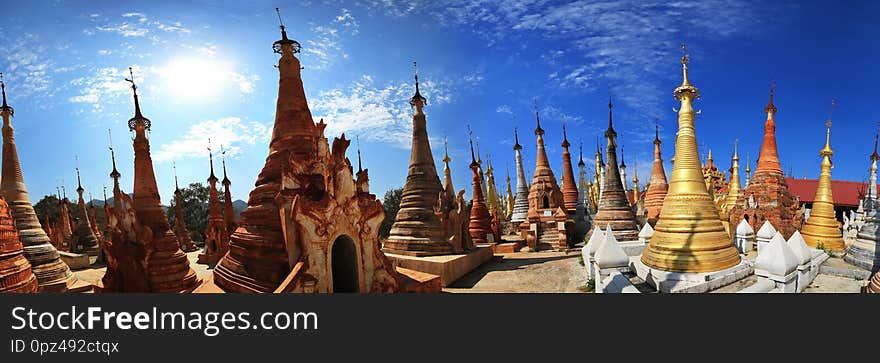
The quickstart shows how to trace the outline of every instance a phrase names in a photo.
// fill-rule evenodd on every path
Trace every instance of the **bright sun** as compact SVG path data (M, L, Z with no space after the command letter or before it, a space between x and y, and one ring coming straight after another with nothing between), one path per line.
M174 96L191 100L200 99L208 99L218 93L220 87L228 72L222 64L210 60L206 60L189 58L180 58L171 60L164 66L160 70L163 80L162 85L168 89Z

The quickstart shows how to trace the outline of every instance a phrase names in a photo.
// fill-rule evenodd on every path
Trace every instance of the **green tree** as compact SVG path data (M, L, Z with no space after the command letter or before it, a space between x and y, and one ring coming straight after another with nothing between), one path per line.
M209 207L209 188L205 185L201 183L192 183L186 187L181 189L182 195L182 211L187 229L190 231L191 237L195 241L204 241L204 232L207 228L207 224ZM170 206L167 215L172 226L175 222L175 199L172 195Z
M383 201L383 206L385 213L385 217L380 227L380 237L384 239L389 236L392 225L396 218L397 212L399 211L402 198L403 189L401 186L400 188L396 188L386 191Z

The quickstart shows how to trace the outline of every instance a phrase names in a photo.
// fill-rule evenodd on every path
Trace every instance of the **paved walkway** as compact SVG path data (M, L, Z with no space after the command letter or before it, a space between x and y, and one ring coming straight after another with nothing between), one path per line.
M442 290L452 293L583 293L587 282L585 269L579 262L581 253L573 251L568 253L560 252L543 251L541 252L520 252L508 254L496 255L493 259L474 270Z

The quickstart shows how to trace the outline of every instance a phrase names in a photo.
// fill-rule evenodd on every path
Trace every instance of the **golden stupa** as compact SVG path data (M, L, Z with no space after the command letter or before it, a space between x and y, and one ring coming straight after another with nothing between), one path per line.
M707 190L700 163L694 126L695 114L692 104L695 99L699 98L699 90L688 82L688 55L684 54L681 60L683 68L683 83L675 89L674 96L682 103L678 113L679 126L676 143L675 160L669 183L668 193L664 200L659 219L654 227L655 232L648 246L642 255L641 260L647 266L665 271L698 273L718 271L735 266L740 262L740 257L724 228L717 209Z
M719 210L724 221L728 220L730 211L735 205L741 191L741 187L739 173L739 159L737 151L738 147L738 141L735 141L734 146L734 153L732 159L732 165L730 171L730 177L726 194L719 204Z
M827 250L836 251L842 251L846 247L842 237L840 223L836 221L831 186L831 172L833 151L830 146L830 135L831 121L829 116L826 125L826 143L820 151L822 158L820 175L811 213L801 229L801 233L807 244L812 247L822 247Z

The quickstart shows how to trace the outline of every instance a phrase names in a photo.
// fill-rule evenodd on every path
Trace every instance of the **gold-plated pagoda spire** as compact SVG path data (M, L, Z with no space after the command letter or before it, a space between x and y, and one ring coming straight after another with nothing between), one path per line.
M740 193L741 187L739 173L739 159L737 151L738 149L738 140L735 140L734 145L734 152L732 158L732 164L731 168L727 194L722 203L720 212L723 216L727 216L735 204Z
M740 263L740 256L731 242L719 216L718 212L707 190L701 169L694 125L696 113L693 108L693 101L699 98L699 90L689 82L687 75L688 56L685 52L681 59L683 74L682 84L674 90L674 95L681 103L678 113L678 131L676 143L675 161L671 175L668 193L664 200L662 212L654 228L655 232L647 248L642 254L641 261L647 266L665 271L698 273L717 271L732 267ZM682 50L686 50L683 43Z
M442 160L444 163L444 175L443 186L446 191L454 194L455 191L451 174L450 164L451 160L448 153L448 142L447 138L444 138L444 156Z
M831 119L830 114L826 122L826 137L825 144L819 153L822 158L820 175L812 209L809 217L805 222L801 232L806 242L810 246L835 251L841 251L846 248L840 228L840 223L836 220L831 185L831 174L833 150L830 145ZM832 100L832 112L834 105Z

